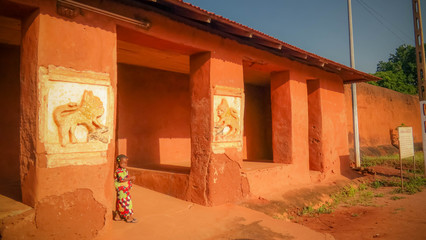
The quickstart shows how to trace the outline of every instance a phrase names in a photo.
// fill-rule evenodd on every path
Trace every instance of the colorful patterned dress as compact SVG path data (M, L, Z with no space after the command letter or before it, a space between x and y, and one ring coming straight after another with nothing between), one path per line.
M130 194L130 190L133 184L129 181L124 181L124 179L128 178L128 171L124 168L118 168L115 173L115 186L117 193L117 201L116 206L117 210L119 213L120 217L125 218L132 216L133 212L133 208Z

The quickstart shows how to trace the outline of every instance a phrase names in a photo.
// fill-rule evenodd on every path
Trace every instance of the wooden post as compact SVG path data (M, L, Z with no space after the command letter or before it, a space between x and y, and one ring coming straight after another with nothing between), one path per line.
M402 162L401 153L399 156L400 164L400 168L401 184L401 192L405 191L404 190L403 181L403 169Z
M416 178L416 171L415 160L415 156L413 156L413 166L414 178Z
M426 170L426 132L425 126L426 118L425 120L426 114L424 111L424 105L426 104L425 97L425 91L426 83L424 80L424 76L426 68L425 59L425 55L422 26L421 9L420 0L412 0L412 4L414 27L416 53L417 73L419 97L420 104L420 108L422 119L422 135L423 143L424 163ZM424 173L426 178L426 171L425 169Z

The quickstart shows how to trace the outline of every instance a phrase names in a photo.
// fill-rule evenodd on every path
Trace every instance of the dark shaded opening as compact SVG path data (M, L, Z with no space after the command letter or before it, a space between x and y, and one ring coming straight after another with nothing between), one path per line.
M0 142L0 148L2 155L0 162L0 194L9 197L18 201L21 201L20 175L20 163L19 159L20 151L20 74L20 46L0 44L0 74L1 78L0 83L0 97L1 95L0 107L2 114L0 118L0 131L1 135Z
M245 84L245 102L244 125L244 156L246 161L250 161L273 162L272 141L272 123L271 104L270 85L263 85Z

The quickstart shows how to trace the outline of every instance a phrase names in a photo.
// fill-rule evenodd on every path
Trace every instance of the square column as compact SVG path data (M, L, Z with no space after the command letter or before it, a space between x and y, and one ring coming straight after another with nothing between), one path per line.
M200 204L210 206L236 201L242 198L248 191L241 186L246 186L241 175L242 151L242 125L244 108L243 77L242 64L240 65L212 57L210 53L200 53L191 56L190 74L191 108L191 170L187 195L187 200Z
M115 194L113 179L115 147L113 138L115 133L116 49L115 24L108 19L88 11L82 16L77 16L73 19L65 19L56 13L57 6L55 1L40 1L39 10L23 21L21 53L21 78L20 165L21 185L23 202L35 208L35 220L38 230L47 230L54 235L72 231L84 238L93 238L92 233L100 231L112 221ZM90 219L90 223L82 222L81 219Z
M309 164L310 170L323 172L325 164L324 160L323 139L323 135L322 122L323 118L322 114L321 87L321 81L318 79L311 80L307 80L308 96L308 104L309 126Z
M308 112L307 95L306 80L295 72L287 71L282 72L275 72L271 74L271 100L272 120L273 142L273 156L274 162L279 163L294 164L298 166L304 171L309 170L309 157L308 130Z
M201 53L190 56L190 81L191 103L191 170L188 189L187 192L187 200L203 205L207 205L208 200L207 195L207 178L210 159L212 152L211 146L212 138L211 132L212 126L212 108L210 88L210 53Z

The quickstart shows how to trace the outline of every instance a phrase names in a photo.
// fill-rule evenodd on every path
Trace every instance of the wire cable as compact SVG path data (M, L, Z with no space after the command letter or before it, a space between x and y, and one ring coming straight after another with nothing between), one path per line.
M369 13L382 25L390 32L403 42L406 42L400 35L395 32L382 21L377 15L381 16L381 19L382 17L384 21L388 22L383 16L371 7L366 4L363 0L355 0ZM412 37L408 37L406 34L401 31L405 37L411 41L414 41ZM393 24L388 23L391 25ZM393 26L393 27L397 28L394 26Z
M404 31L403 31L399 28L391 23L391 21L389 21L381 14L372 7L367 4L364 0L360 0L364 5L370 9L376 14L381 17L381 18L387 22L401 33L406 37L408 38L406 39L409 39L413 41L415 39L409 34L408 34Z

